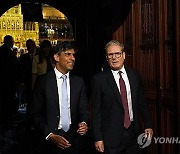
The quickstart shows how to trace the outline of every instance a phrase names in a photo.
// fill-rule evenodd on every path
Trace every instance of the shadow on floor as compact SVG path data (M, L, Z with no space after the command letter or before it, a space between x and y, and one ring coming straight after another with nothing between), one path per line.
M14 118L12 125L3 132L1 132L0 137L0 154L45 154L45 151L41 150L44 149L41 144L37 138L35 133L31 130L27 129L27 125L25 113L23 112L18 112L18 113ZM92 136L91 129L87 135L86 134L85 140L83 148L82 146L83 152L79 154L94 154L96 153L94 147L94 145L92 141Z

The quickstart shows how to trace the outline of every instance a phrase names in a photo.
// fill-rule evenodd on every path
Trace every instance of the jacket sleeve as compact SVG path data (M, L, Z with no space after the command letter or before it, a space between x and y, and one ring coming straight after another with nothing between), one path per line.
M79 115L80 119L79 117L79 122L84 122L82 121L87 122L85 123L89 125L90 118L89 107L86 94L85 84L83 78L81 84L82 82L82 84L80 92L80 98L79 102L80 100L79 107Z
M102 140L101 125L101 92L100 88L99 83L96 79L97 78L93 77L91 83L91 95L92 111L92 124L93 130L94 140L95 142L98 141Z
M44 117L46 111L45 110L45 102L46 102L45 98L44 87L46 82L44 77L42 76L40 76L37 80L34 87L32 95L32 105L30 111L30 113L32 125L44 138L50 133L50 130L49 130Z

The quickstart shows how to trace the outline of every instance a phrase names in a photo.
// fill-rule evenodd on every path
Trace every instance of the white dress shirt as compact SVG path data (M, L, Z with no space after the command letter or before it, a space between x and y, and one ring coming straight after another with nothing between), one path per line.
M63 74L57 70L56 66L54 69L56 76L58 90L59 104L60 115L60 119L58 127L58 129L61 129L62 128L61 121L62 121L61 118L62 114L61 116L61 109L62 95L62 85L63 79L61 77ZM68 98L68 105L69 113L70 125L71 123L70 107L70 85L69 72L66 74L65 74L67 77L66 82L67 80L67 84Z
M133 113L132 106L131 91L129 81L127 74L125 70L124 66L121 68L122 69L117 71L111 70L115 80L120 93L121 93L120 89L119 80L120 78L119 71L123 72L122 73L122 75L121 73L123 79L125 83L127 93L128 107L129 111L130 121L133 121Z

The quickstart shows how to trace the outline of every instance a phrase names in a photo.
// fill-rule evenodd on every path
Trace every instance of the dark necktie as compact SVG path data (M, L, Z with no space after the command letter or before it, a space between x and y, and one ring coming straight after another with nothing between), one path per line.
M121 95L121 99L123 104L124 112L124 127L127 128L129 127L131 123L130 119L128 106L127 95L125 83L123 79L121 73L123 72L119 71L120 79L119 78L120 87Z

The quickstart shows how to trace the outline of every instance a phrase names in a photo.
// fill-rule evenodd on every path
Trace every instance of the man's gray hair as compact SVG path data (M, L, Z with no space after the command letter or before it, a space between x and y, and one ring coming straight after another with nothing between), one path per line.
M124 51L124 44L123 44L116 40L112 40L108 42L105 46L105 50L110 46L115 45L119 46L123 49L121 50Z

